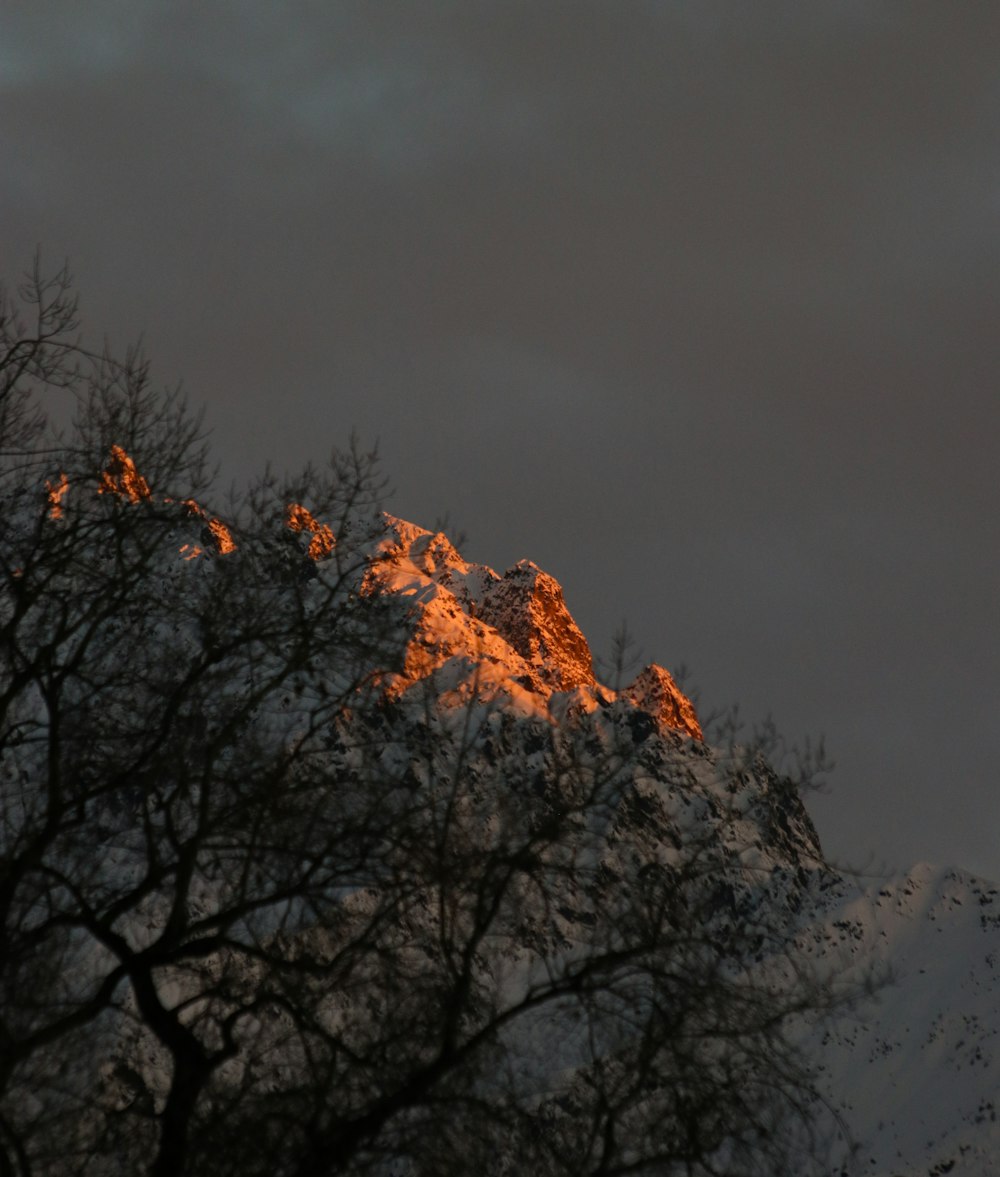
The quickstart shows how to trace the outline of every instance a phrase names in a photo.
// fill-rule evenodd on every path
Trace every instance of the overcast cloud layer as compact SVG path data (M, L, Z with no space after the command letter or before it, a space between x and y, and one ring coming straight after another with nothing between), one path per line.
M467 536L466 555L502 568L526 556L559 577L572 610L599 653L625 617L647 659L692 667L705 709L738 701L749 718L771 713L790 738L822 732L837 763L829 795L810 804L828 852L851 863L955 862L1000 879L997 449L1000 423L1000 4L852 1L768 3L400 2L203 4L34 0L0 6L0 258L7 279L29 264L36 242L53 263L72 260L90 328L124 344L142 333L159 375L207 405L226 479L321 459L355 427L364 441L379 440L396 513L427 526L445 516Z

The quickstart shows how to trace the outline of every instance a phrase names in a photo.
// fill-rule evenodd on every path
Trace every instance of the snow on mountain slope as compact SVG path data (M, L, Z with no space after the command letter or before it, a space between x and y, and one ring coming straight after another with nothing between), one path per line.
M730 823L726 837L746 868L754 859L748 849L766 834L758 867L779 872L798 871L801 887L793 891L788 918L802 928L799 939L806 957L843 971L848 960L859 980L869 973L884 980L873 999L839 1013L805 1037L821 1071L823 1089L859 1148L852 1171L878 1177L1000 1174L1000 1011L1000 892L961 872L922 865L897 878L861 881L823 865L815 836L806 814L776 787L777 779L759 764L754 776L745 776L744 820ZM651 732L703 738L693 707L663 667L649 666L617 693L596 681L589 645L567 609L559 583L527 560L502 575L485 566L466 562L446 538L390 516L383 516L373 544L369 583L407 600L412 631L402 668L389 685L390 696L400 700L432 685L438 701L458 703L475 699L526 718L553 718L569 707L584 711L627 706L639 740L642 720ZM687 763L692 789L704 796L716 787L733 752L703 746Z
M819 899L801 940L808 955L815 959L847 949L859 969L873 962L887 977L874 999L817 1031L811 1045L823 1067L823 1085L859 1144L855 1171L874 1177L936 1177L940 1174L986 1177L1000 1172L1000 1009L1000 890L963 872L920 864L901 876L862 883L842 875Z
M291 749L316 772L317 796L333 813L331 847L343 858L345 819L370 810L375 825L398 813L407 850L397 862L393 840L360 842L363 852L334 888L338 918L364 922L387 880L406 879L407 931L428 972L436 948L425 899L441 872L432 856L427 879L415 873L441 811L457 838L454 849L469 878L511 839L527 845L553 820L561 833L542 857L545 902L525 903L516 888L498 890L497 916L474 959L477 997L466 1018L494 1017L513 1059L530 1074L525 1112L544 1106L548 1129L572 1137L585 1112L586 1069L582 1039L559 989L580 954L605 952L614 934L661 904L655 951L683 962L686 939L669 937L693 926L722 972L735 968L772 983L788 965L789 991L768 993L797 1011L795 981L827 977L833 986L883 979L873 999L836 1007L824 1021L802 1019L795 1034L819 1071L818 1088L858 1149L850 1164L811 1154L801 1171L893 1177L1000 1176L1000 1012L1000 891L959 871L920 866L892 879L859 879L829 866L796 788L752 749L709 746L691 705L662 666L650 666L617 691L596 680L590 648L566 606L559 582L526 560L502 574L464 560L447 538L388 515L359 524L362 540L355 550L322 519L293 503L259 564L260 610L278 616L291 598L305 617L308 650L243 715L257 742L243 769L251 774L261 752ZM238 620L238 610L215 610L229 571L238 600L243 539L189 500L158 500L124 451L116 451L98 489L141 522L165 528L157 557L135 581L135 609L106 613L106 652L87 663L90 672L118 664L121 649L156 651L147 664L167 673L162 648L172 644L180 664ZM340 670L336 644L313 619L368 607L370 598L388 606L392 651L358 710L321 701L348 697L354 664ZM139 869L146 846L129 824L138 797L126 790L115 809L100 795L92 816L101 853L87 879L111 893ZM180 749L196 755L203 733L262 670L257 661L243 674L220 676L178 733ZM95 706L91 672L73 705L94 707L87 748L104 736L119 741L149 684L138 680L110 706ZM388 1012L373 1020L351 988L317 990L318 1012L348 1021L364 1059ZM120 1060L155 1099L165 1099L163 1043L124 1037ZM230 884L210 853L203 876L191 884L189 918L197 925ZM43 780L34 744L10 740L5 763L10 779ZM72 527L73 497L65 477L47 488L52 528ZM518 1021L517 1004L543 974L560 999ZM274 900L266 886L259 901L258 948L274 933ZM147 937L165 934L144 897L147 926L127 929L140 956ZM294 828L296 857L316 834L311 820ZM189 966L182 936L170 958L177 977ZM75 858L79 830L74 823L58 853ZM264 1068L252 1081L268 1092L275 1076ZM596 783L599 792L578 802L571 790ZM643 1088L633 1107L645 1112L654 1096ZM181 602L157 621L159 598ZM655 1092L670 1106L673 1077ZM705 972L695 970L689 992L703 989ZM12 591L24 588L20 566L11 576ZM399 991L426 1012L418 991ZM39 724L27 698L24 722ZM697 1064L712 1067L712 1049ZM619 1059L636 1045L623 1040Z
M1000 1011L1000 895L998 889L962 873L921 865L902 876L863 884L820 870L810 889L816 904L804 912L802 942L808 958L831 957L839 968L847 951L860 979L865 969L884 979L874 999L829 1021L811 1040L828 1095L858 1146L855 1171L877 1177L1000 1174ZM588 707L612 701L614 693L596 682L589 647L565 606L559 583L526 560L501 577L487 567L465 563L446 539L387 516L386 565L378 574L385 588L413 596L420 620L396 689L401 692L450 664L453 686L467 697L471 687L528 713L545 714L562 691ZM690 703L662 667L648 666L618 694L659 725L701 739L702 732ZM801 852L803 833L792 839Z

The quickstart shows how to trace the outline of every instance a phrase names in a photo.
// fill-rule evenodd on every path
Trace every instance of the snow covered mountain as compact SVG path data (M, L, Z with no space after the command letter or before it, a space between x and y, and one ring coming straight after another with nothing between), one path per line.
M821 1073L820 1085L858 1148L852 1165L843 1170L881 1177L931 1177L947 1173L984 1177L1000 1170L1000 889L960 871L919 865L898 878L857 878L823 862L809 821L792 803L777 822L790 821L779 870L793 864L803 880L801 906L795 916L804 957L843 969L847 959L859 977L868 969L876 980L875 994L804 1034ZM559 584L527 560L500 576L485 566L466 564L446 539L387 516L381 584L414 600L418 621L404 670L392 689L403 692L435 673L444 689L466 699L472 689L521 712L542 714L555 708L608 706L616 693L596 682L589 648L566 607ZM702 732L692 706L665 669L648 665L618 696L657 727L701 741ZM691 757L721 755L694 744Z
M0 879L6 955L0 958L0 1156L16 1174L189 1173L364 1173L379 1177L463 1174L721 1173L925 1177L1000 1174L999 892L960 872L921 866L896 879L855 878L827 862L797 787L757 747L713 746L667 669L650 664L628 683L603 684L557 581L527 560L503 573L464 560L446 537L385 514L329 520L296 502L232 528L188 499L161 498L117 447L94 493L63 476L10 512L2 547L3 725L0 729Z

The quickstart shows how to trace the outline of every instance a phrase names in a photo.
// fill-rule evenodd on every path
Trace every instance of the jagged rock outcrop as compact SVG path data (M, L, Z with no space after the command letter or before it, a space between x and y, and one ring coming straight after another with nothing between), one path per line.
M561 588L557 581L528 560L522 560L497 581L490 583L482 601L482 617L498 631L522 657L531 664L540 683L553 690L566 691L578 687L593 687L596 683L589 645L567 609Z
M681 692L670 673L661 666L652 664L645 667L632 683L622 691L622 695L642 710L653 716L659 724L685 732L700 741L703 737L702 729L690 700Z
M522 560L501 576L487 566L465 562L444 534L430 532L386 514L374 546L371 575L375 584L409 601L413 636L408 645L404 666L390 689L397 695L432 676L465 699L471 691L488 698L502 698L521 709L547 715L557 703L553 696L573 695L586 711L615 700L616 692L596 681L590 646L570 613L558 581L529 560ZM651 664L619 696L625 702L651 718L654 728L674 730L701 741L703 734L693 706L664 668Z

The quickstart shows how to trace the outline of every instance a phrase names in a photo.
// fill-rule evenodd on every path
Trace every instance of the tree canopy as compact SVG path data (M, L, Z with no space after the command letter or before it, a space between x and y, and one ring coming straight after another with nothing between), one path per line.
M218 510L201 423L176 391L154 388L143 357L89 351L79 339L70 275L36 270L0 303L0 1127L0 1174L33 1177L112 1173L313 1175L828 1173L829 1139L809 1067L786 1030L795 1016L818 1013L845 995L806 967L794 944L794 912L825 866L795 787L754 752L711 748L610 691L600 707L525 716L484 694L449 700L434 675L403 697L385 689L414 639L411 604L379 581L381 480L375 458L354 445L291 481L268 476ZM74 423L61 431L50 422L53 397L73 402Z

